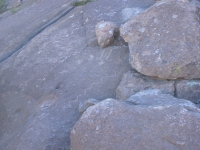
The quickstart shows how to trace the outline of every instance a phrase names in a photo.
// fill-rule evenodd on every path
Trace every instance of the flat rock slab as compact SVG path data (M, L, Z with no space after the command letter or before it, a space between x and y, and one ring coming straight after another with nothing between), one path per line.
M176 1L172 0L162 0L157 3L151 7L146 11L134 17L126 23L121 27L120 32L123 37L125 41L129 43L130 55L130 62L133 68L144 75L158 77L164 79L176 79L180 78L189 79L196 79L200 78L200 49L199 51L200 43L200 27L199 20L200 16L199 14L200 10L198 6L194 4L194 1L188 2L187 0L183 1L179 0Z
M150 150L154 149L171 150L186 150L190 149L195 150L199 150L200 145L200 141L199 137L200 133L200 110L191 102L181 99L177 99L167 94L162 94L156 90L152 90L146 91L134 95L126 101L120 101L112 99L107 99L95 105L88 108L83 114L72 130L71 135L71 148L74 150L93 150L97 149L106 150L120 150L124 149L129 150L133 149L136 150Z
M158 89L162 91L162 93L167 94L169 94L173 96L175 93L174 81L163 80L149 77L147 76L145 76L135 71L130 71L126 73L123 76L122 80L116 90L116 98L120 100L125 100L129 98L131 96L143 90L152 89Z

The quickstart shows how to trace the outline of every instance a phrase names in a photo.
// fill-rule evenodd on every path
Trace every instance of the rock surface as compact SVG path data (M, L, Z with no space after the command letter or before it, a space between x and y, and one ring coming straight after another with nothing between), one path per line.
M79 112L82 113L86 111L89 107L94 105L100 102L100 101L97 100L92 98L89 98L88 100L80 102L79 107Z
M84 13L83 15L84 25L86 30L86 34L87 42L88 46L98 46L97 37L96 39L95 30L94 26L95 27L97 23L103 20L107 20L115 23L118 25L120 25L125 22L123 17L129 18L131 14L127 13L123 13L124 8L125 9L128 8L136 8L141 10L145 10L151 6L155 3L155 0L99 0L94 2L86 4L83 9ZM119 37L118 39L117 37L112 45L125 45L124 40ZM125 15L122 17L123 14Z
M13 8L18 7L22 4L22 0L7 0L8 2L7 9L9 9Z
M125 8L121 11L121 15L122 19L124 22L129 20L130 19L134 16L135 16L144 11L144 9L142 8L134 7L132 8Z
M179 0L163 0L158 2L153 6L146 11L134 17L126 23L120 27L120 32L125 41L129 43L130 55L130 62L133 68L139 72L148 76L155 76L164 79L176 79L180 78L189 79L196 79L200 78L200 49L199 51L200 43L200 20L199 22L200 14L199 16L200 9L194 3L194 1L188 2L187 0L183 1Z
M145 76L135 71L130 71L126 73L123 76L122 80L116 90L116 98L120 100L125 100L129 98L130 96L135 94L143 90L152 89L158 89L162 91L162 93L167 94L174 95L175 88L174 87L174 81L170 81L166 80L157 79Z
M194 103L199 105L200 103L200 80L163 80L156 78L145 76L133 70L124 74L122 79L119 85L116 90L116 98L120 100L125 100L131 96L132 95L143 90L152 89L157 89L161 90L163 94L169 94L176 97L177 98L189 100Z
M155 90L150 91L145 91L137 94L128 99L128 101L119 101L112 99L107 99L87 109L76 124L71 133L71 148L74 150L93 150L97 149L106 150L120 150L124 149L129 150L150 150L154 149L171 150L186 150L190 149L195 150L199 150L200 144L200 110L191 102L181 99L177 99L167 94L162 94Z
M183 98L191 101L195 103L196 104L200 104L200 80L193 80L189 81L187 80L183 80L181 81L177 81L176 86L176 94L175 94L177 98Z
M112 43L114 42L114 36L116 36L119 32L118 26L115 23L107 21L102 21L98 23L95 28L95 32L97 37L98 44L102 47L100 48L104 48L106 47Z
M128 60L128 47L120 43L120 41L116 41L110 46L102 50L97 43L94 30L97 23L103 19L113 21L121 22L120 11L127 7L138 7L147 8L154 4L154 0L129 0L125 1L117 0L99 0L80 7L71 8L71 0L61 0L57 1L53 0L34 0L33 4L28 5L21 10L12 15L10 10L1 15L0 20L0 79L0 150L66 150L69 148L70 132L75 123L81 115L78 111L78 106L81 101L92 97L101 100L108 97L115 98L115 91L120 81L123 74L131 69ZM88 45L90 38L89 33L94 36L96 44Z

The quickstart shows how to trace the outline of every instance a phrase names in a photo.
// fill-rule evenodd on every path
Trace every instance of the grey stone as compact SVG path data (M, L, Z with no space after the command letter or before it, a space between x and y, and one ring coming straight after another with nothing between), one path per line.
M84 12L83 15L84 24L86 32L87 42L89 46L98 46L98 44L95 32L95 28L94 28L97 23L103 20L108 21L114 22L118 25L122 25L120 24L124 23L124 18L122 17L122 13L123 9L128 8L138 8L143 9L145 10L151 6L155 3L155 0L109 0L97 0L97 1L89 3L88 4L84 6L83 11ZM123 39L119 38L115 38L114 42L111 44L115 46L124 45L126 44Z
M82 113L84 112L87 108L85 104L85 102L80 102L79 105L79 112Z
M191 101L197 104L200 103L200 81L198 80L180 80L182 81L177 81L176 86L176 97L179 98L183 98Z
M132 18L128 22L121 26L120 31L121 36L129 43L130 55L130 62L133 68L139 72L148 76L152 76L157 77L164 79L176 79L180 78L189 79L196 79L200 78L200 53L199 49L200 45L200 38L199 7L192 2L186 1L176 0L163 0L158 2L144 12Z
M199 150L200 145L200 141L199 137L200 133L200 109L196 107L196 105L189 101L182 99L177 99L168 94L162 94L157 90L149 90L147 91L143 91L132 96L126 101L120 101L112 99L107 99L87 109L75 125L71 133L71 148L74 150L93 150L97 149L106 150L145 150L159 149L166 150L186 150L190 149L195 150Z
M116 90L116 98L120 100L125 100L131 96L143 90L152 89L159 89L165 94L169 94L173 96L174 94L175 89L174 86L174 81L163 80L146 76L143 75L135 71L130 71L126 73L123 76L122 80Z
M112 46L102 49L98 46L87 46L86 29L88 25L84 25L85 7L92 4L94 10L100 11L101 9L96 3L100 4L104 9L110 10L110 5L105 4L102 0L89 3L81 7L76 7L70 11L71 5L71 1L61 0L57 1L53 0L41 0L29 5L13 15L7 17L3 16L0 21L0 50L0 124L0 150L49 150L68 149L70 144L70 132L75 123L80 117L78 110L79 104L82 100L92 97L96 99L104 99L107 97L115 97L116 88L121 79L121 76L131 68L128 62L128 48L120 45ZM95 15L95 19L102 20L101 16ZM92 22L93 31L97 22ZM116 3L112 0L108 3ZM109 16L103 18L109 20Z
M22 4L22 0L9 0L7 5L7 9L15 8L20 6Z
M119 30L117 25L115 23L107 21L102 21L98 23L97 24L95 28L95 32L97 37L98 44L102 47L100 48L104 48L114 42L114 36L118 34Z
M88 100L80 102L79 105L79 112L82 113L86 111L89 107L94 105L98 103L99 101L95 99L91 98L88 99Z
M121 18L123 19L120 19L124 22L132 18L132 17L137 15L145 10L145 9L138 7L133 7L131 8L124 8L121 12Z
M94 105L100 102L101 101L99 101L95 99L91 98L87 100L85 104L86 104L87 107L93 106Z

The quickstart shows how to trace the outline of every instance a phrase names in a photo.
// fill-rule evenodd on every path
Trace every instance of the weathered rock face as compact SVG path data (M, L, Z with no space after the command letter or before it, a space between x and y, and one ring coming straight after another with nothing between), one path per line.
M99 46L87 46L86 30L94 30L96 23L102 20L102 16L98 16L99 13L103 14L103 19L109 20L110 16L108 15L110 10L121 10L131 4L136 7L136 0L128 0L124 5L120 6L124 2L118 3L114 0L99 0L88 4L82 7L76 7L72 10L70 5L73 0L61 0L57 1L53 0L40 0L9 17L3 16L0 21L0 79L0 150L56 150L60 149L65 150L69 148L70 134L72 128L81 115L78 111L78 106L81 101L90 97L102 100L108 97L115 97L115 91L121 79L121 76L131 68L128 62L128 47L120 46L111 46L102 50ZM94 14L86 12L89 4L91 9L87 11L99 11ZM145 2L150 0L142 0L137 2L141 4L147 5ZM84 24L86 18L89 18L88 24ZM119 7L108 4L114 4L115 2Z
M173 96L174 94L175 89L174 86L174 81L170 81L157 79L145 76L141 74L134 71L130 71L123 75L123 76L122 80L117 88L116 93L116 98L120 100L125 100L130 97L130 96L135 94L143 90L152 89L159 89L163 92L161 93L169 94Z
M190 80L192 81L185 80L181 80L183 81L178 81L176 84L176 97L179 98L183 98L191 101L197 104L200 103L200 80Z
M112 99L107 99L87 109L74 127L71 133L71 148L74 150L93 150L97 149L106 150L120 150L124 149L129 150L150 150L154 149L171 150L186 150L190 149L195 150L199 150L200 144L200 110L191 102L181 99L177 99L169 95L160 93L155 90L149 91L142 92L133 96L126 101L119 101Z
M96 1L88 4L84 6L83 11L84 11L83 18L86 32L87 42L88 46L98 46L97 37L96 39L95 30L94 26L95 27L97 23L103 20L105 20L113 22L117 24L118 25L122 24L127 18L128 20L130 16L137 14L139 10L145 10L151 6L155 3L155 0L123 0L98 0ZM123 45L125 44L122 38L115 38L114 43L111 45ZM131 9L126 9L126 8L130 8ZM137 11L134 10L138 9L137 10Z
M88 100L80 102L79 107L79 112L82 113L88 108L91 106L92 106L100 102L100 101L97 100L92 98L89 98Z
M179 78L190 79L195 79L200 78L200 38L199 9L194 3L186 1L176 0L163 0L158 2L153 6L146 11L136 16L130 20L125 24L121 26L120 31L122 37L129 43L130 53L130 62L133 68L145 75L150 76L155 76L164 79L175 79Z
M131 96L132 95L143 90L152 89L157 89L161 90L163 94L169 94L178 98L189 100L194 103L196 104L200 104L200 80L163 80L156 78L145 76L133 70L124 74L122 79L119 85L116 90L116 98L120 100L125 100Z
M104 48L112 43L113 43L114 39L114 36L117 35L118 31L119 30L117 25L115 23L107 21L102 21L100 22L96 25L95 30L98 42L99 45L103 48Z
M130 19L134 16L135 16L144 11L144 9L138 7L134 7L132 8L124 8L121 12L121 17L122 19L120 20L126 21Z

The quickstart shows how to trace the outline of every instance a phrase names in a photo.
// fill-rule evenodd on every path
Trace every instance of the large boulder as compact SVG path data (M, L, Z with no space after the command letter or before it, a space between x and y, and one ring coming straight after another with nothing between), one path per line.
M162 93L169 94L173 96L174 94L175 89L174 86L174 81L163 80L149 77L147 76L145 76L137 72L133 71L129 71L123 75L123 77L119 85L116 90L116 98L120 100L125 100L131 96L143 90L152 89L158 89L162 91Z
M120 101L112 99L107 99L87 109L79 120L75 125L71 133L71 148L74 150L121 150L123 149L128 150L150 150L154 149L161 150L186 150L190 149L195 150L199 150L200 144L200 110L192 102L182 99L177 99L167 94L162 94L156 90L147 90L130 97L127 101Z
M125 24L121 26L120 31L121 35L129 45L130 51L130 62L133 68L145 75L150 76L155 76L164 79L175 79L179 78L190 79L196 79L200 78L200 22L199 7L195 5L195 1L190 2L186 0L163 0L158 2L151 7L146 11L134 17Z

